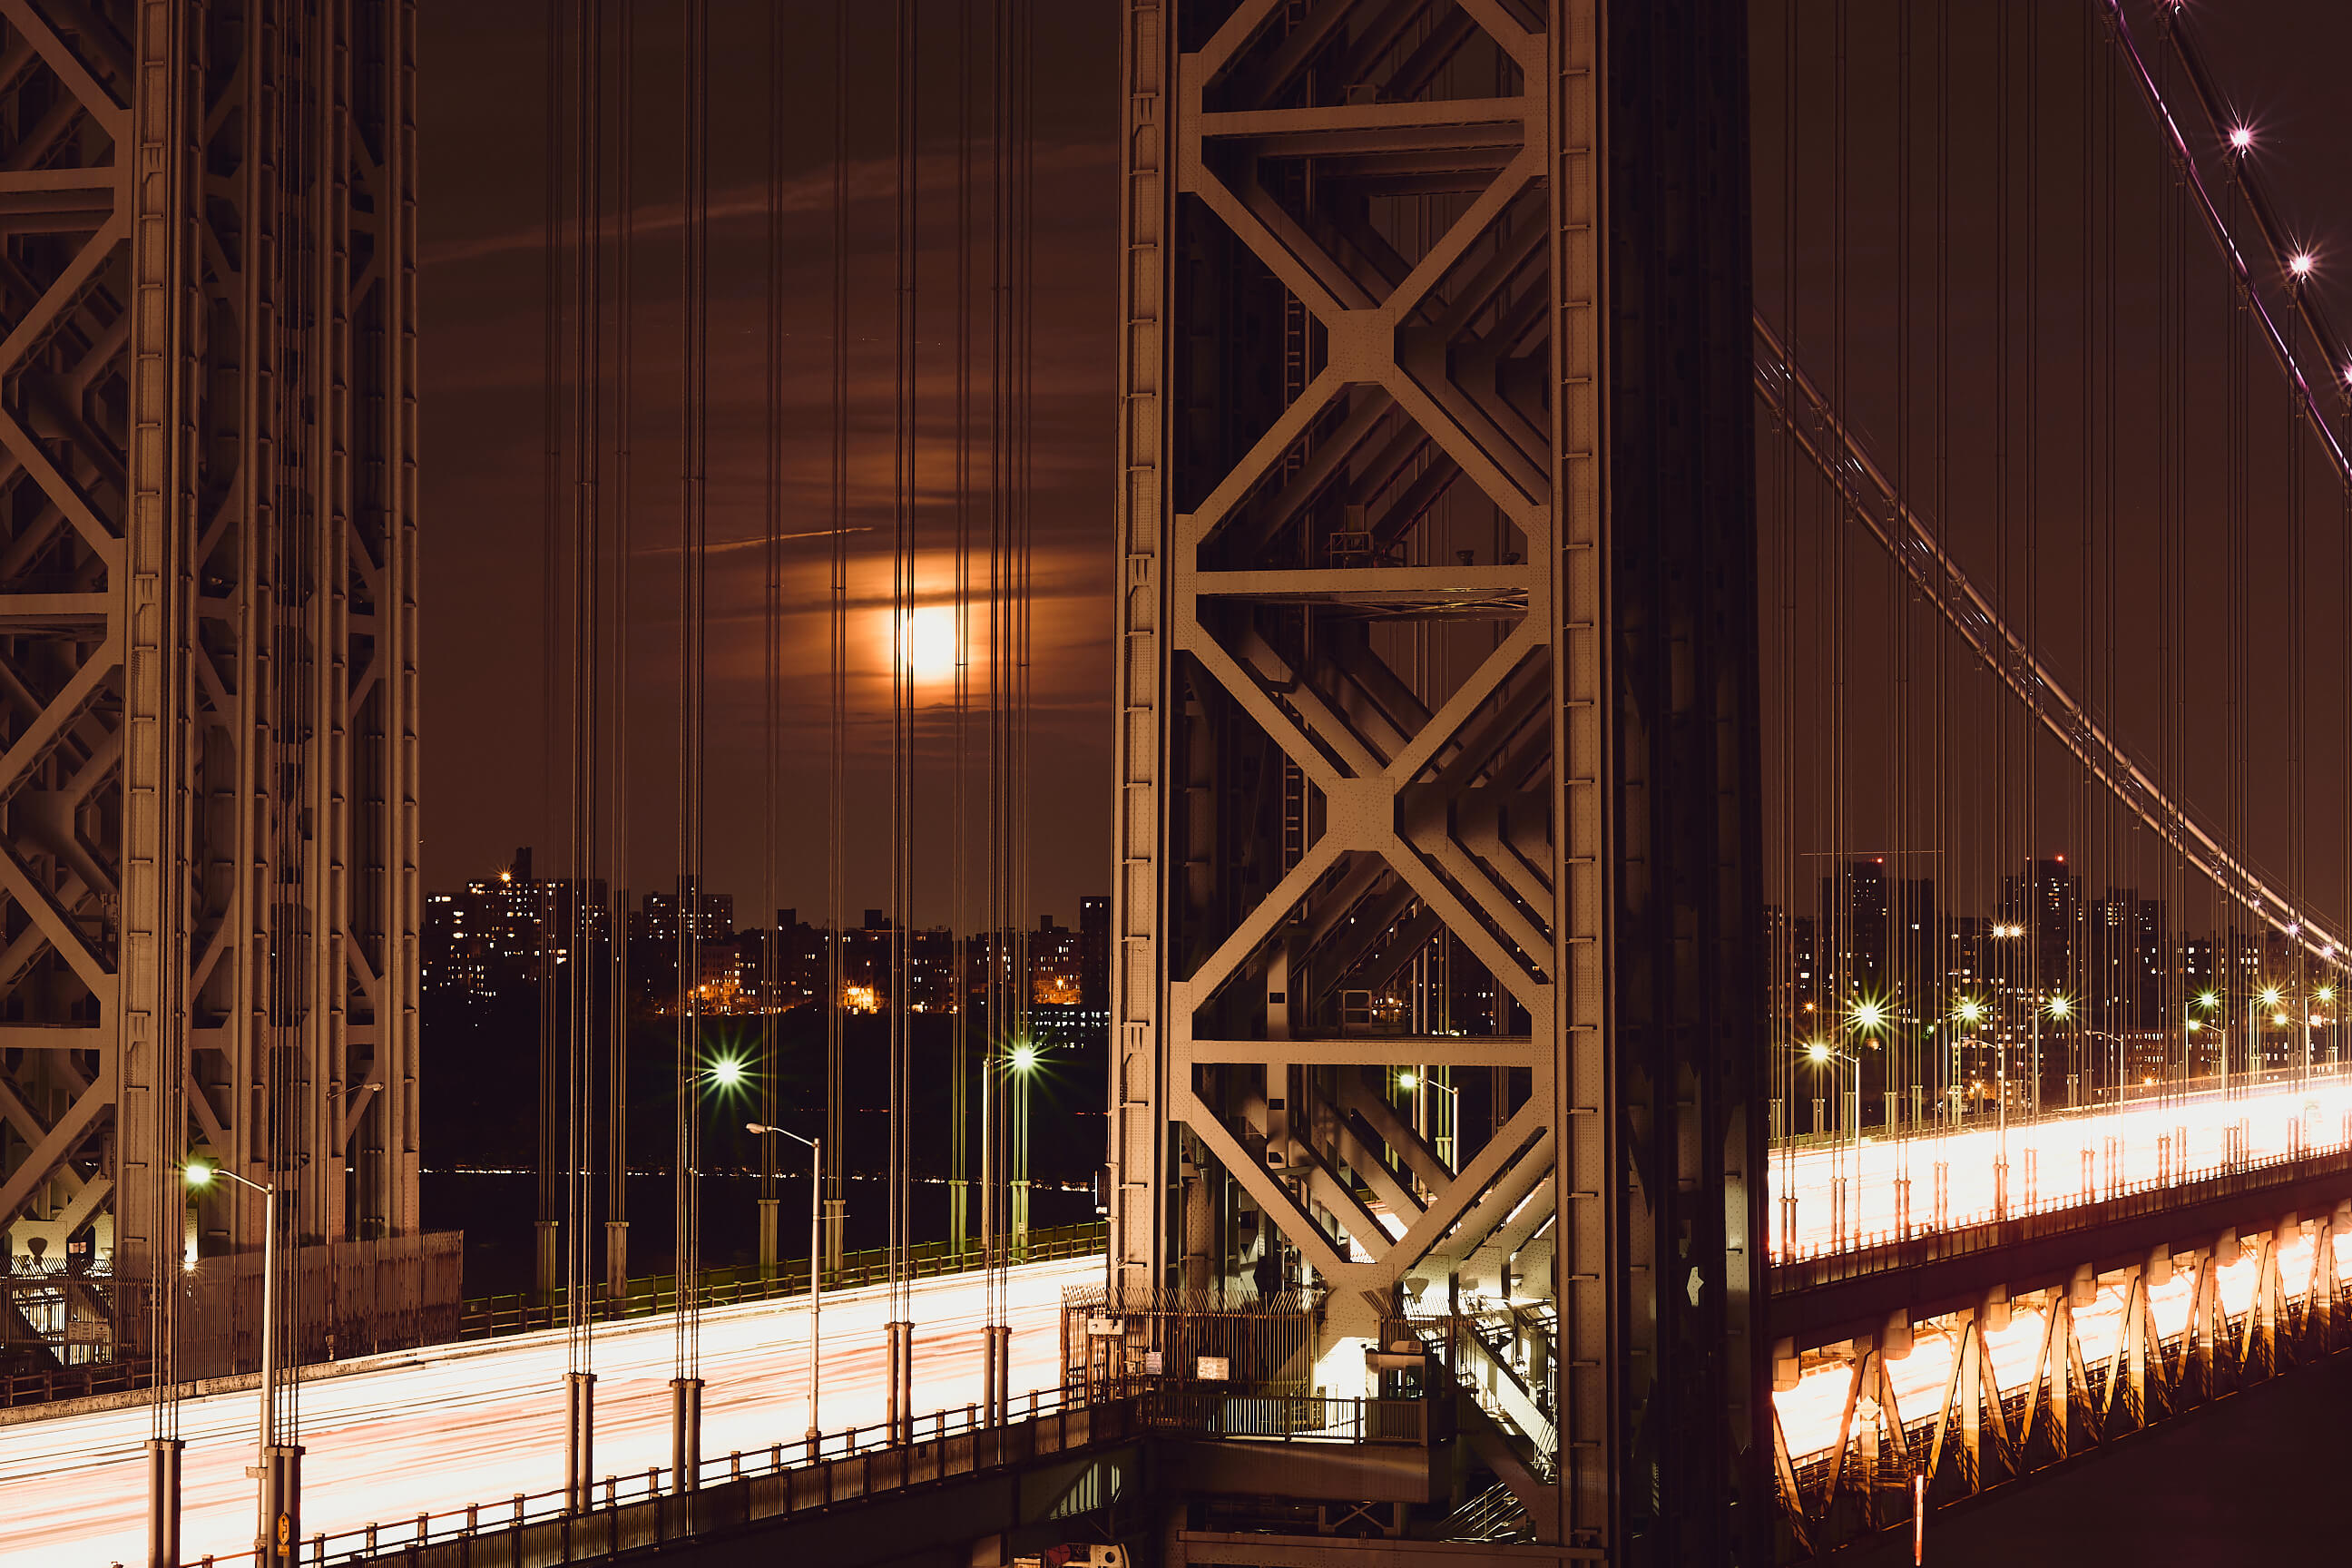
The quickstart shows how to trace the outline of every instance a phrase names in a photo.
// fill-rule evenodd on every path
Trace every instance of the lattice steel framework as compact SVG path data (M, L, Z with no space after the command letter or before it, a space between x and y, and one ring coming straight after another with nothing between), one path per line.
M1111 1287L1136 1301L1156 1288L1230 1292L1273 1283L1268 1249L1286 1242L1320 1288L1325 1377L1345 1384L1339 1352L1465 1292L1550 1297L1559 1330L1517 1448L1485 1447L1546 1539L1636 1561L1761 1561L1770 1526L1761 1294L1760 954L1743 10L1730 2L1664 8L1601 0L1130 0L1127 30L1115 914Z
M123 1278L150 1278L157 1252L199 1237L207 1250L258 1244L259 1209L222 1193L188 1218L176 1169L193 1150L295 1191L291 1226L306 1237L360 1237L416 1229L415 1010L416 884L413 21L406 0L0 0L0 1215L14 1251L83 1239Z

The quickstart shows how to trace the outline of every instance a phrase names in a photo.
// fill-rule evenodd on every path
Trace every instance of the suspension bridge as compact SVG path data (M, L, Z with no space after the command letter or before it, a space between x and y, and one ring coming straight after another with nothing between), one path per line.
M1804 1562L1907 1538L1933 1556L1935 1515L2352 1349L2352 351L2327 306L2345 265L2294 209L2282 173L2318 151L2232 98L2203 7L2169 0L1127 0L1114 75L1120 99L1110 563L1111 931L1103 1256L1016 1263L1034 1060L1020 941L1033 848L1039 0L846 5L765 16L765 400L758 440L712 424L712 106L708 0L549 12L544 223L546 800L564 879L541 915L539 1291L551 1326L491 1349L406 1347L329 1366L350 1276L408 1281L418 1258L415 15L401 0L0 3L0 1218L9 1226L8 1340L104 1346L142 1387L0 1424L10 1561L602 1563L822 1551L848 1562L1039 1558L1058 1546L1201 1563ZM822 1101L782 1099L777 1010L762 1009L760 1269L792 1253L782 1163L807 1146L810 1265L838 1269L852 1160L842 931L860 857L887 866L881 1171L889 1238L877 1288L712 1306L699 1271L710 1031L700 900L709 852L712 556L760 547L764 904L775 906L793 826L780 821L791 692L823 689L829 886ZM600 1319L628 1282L628 944L615 941L650 733L676 766L673 944L677 1285L661 1315ZM807 221L799 100L828 105L825 577L804 606L785 556L794 531L784 258ZM650 514L629 479L651 396L640 300L649 232L674 247L674 501ZM635 562L656 526L678 561L673 698L650 717L629 679ZM958 973L981 975L942 1051L918 1038L916 911L944 908ZM712 540L710 447L756 445L762 515L748 542ZM849 830L852 727L887 700L887 835ZM887 536L881 678L859 684L852 535ZM950 1185L956 1254L974 1267L940 1280L914 1267L914 1181ZM656 221L641 61L650 28L676 48ZM854 215L887 184L891 287L853 265ZM823 661L787 656L786 617L824 619ZM872 84L891 159L852 146Z

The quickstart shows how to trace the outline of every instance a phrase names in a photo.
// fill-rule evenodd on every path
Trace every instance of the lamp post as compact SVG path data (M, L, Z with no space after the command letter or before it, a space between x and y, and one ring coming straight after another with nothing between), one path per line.
M803 1143L812 1150L810 1277L808 1301L809 1345L808 1394L809 1423L806 1434L813 1458L821 1434L819 1409L820 1389L820 1355L823 1173L821 1139L805 1138L786 1129L747 1121L746 1130L757 1136L781 1135Z
M222 1177L263 1196L264 1232L257 1462L248 1473L260 1481L256 1550L257 1568L276 1562L292 1563L299 1545L299 1445L279 1445L276 1421L278 1367L275 1313L277 1184L255 1182L222 1165L190 1163L184 1169L188 1185L202 1190Z
M2190 1059L2189 1037L2196 1034L2206 1023L2194 1015L2199 1010L2210 1013L2221 1004L2218 994L2210 989L2201 993L2184 1008L2185 1019L2183 1058L2184 1089L2187 1093L2187 1082L2193 1079L2193 1064ZM2216 1032L2218 1085L2225 1094L2227 1086L2226 1034L2226 1029Z
M1007 1056L1008 1066L1014 1081L1011 1096L1012 1149L1010 1192L1010 1245L1009 1253L1025 1258L1029 1232L1030 1188L1028 1171L1031 1079L1039 1064L1040 1051L1034 1044L1025 1040L1014 1045Z
M2278 1011L2282 1001L2282 991L2274 985L2263 988L2250 1005L2248 1021L2249 1058L2247 1077L2251 1084L2258 1085L2261 1078L2261 1062L2260 1030L2262 1015L2266 1011L2273 1013L2274 1025L2284 1025L2285 1016Z
M1423 1089L1436 1089L1447 1094L1450 1101L1450 1117L1447 1134L1443 1138L1436 1137L1427 1124L1428 1119L1425 1105L1422 1108L1418 1120L1423 1124L1415 1130L1431 1138L1441 1157L1450 1163L1459 1124L1459 1088L1433 1078L1425 1071L1414 1068L1404 1068L1396 1073L1395 1083L1399 1089L1409 1093Z
M2077 1030L2085 1038L2104 1039L2111 1045L2115 1053L2115 1061L2111 1079L2111 1097L2116 1109L2120 1112L2124 1090L2123 1058L2126 1044L2123 1037L2108 1030L2086 1027ZM2095 1082L2092 1090L2095 1097Z
M1984 1042L1971 1039L1970 1034L1985 1016L1985 1005L1980 1000L1973 997L1962 997L1954 1004L1952 1014L1954 1027L1950 1047L1947 1054L1948 1064L1946 1093L1949 1103L1949 1121L1956 1126L1959 1118L1959 1100L1962 1069L1960 1048L1965 1044L1975 1043L1981 1047Z
M1833 1048L1825 1042L1816 1041L1807 1046L1808 1057L1818 1065L1825 1065L1833 1060L1845 1064L1853 1069L1853 1086L1848 1110L1850 1123L1849 1132L1853 1152L1853 1167L1855 1216L1858 1222L1860 1207L1861 1166L1860 1163L1861 1133L1860 1119L1861 1099L1859 1058Z

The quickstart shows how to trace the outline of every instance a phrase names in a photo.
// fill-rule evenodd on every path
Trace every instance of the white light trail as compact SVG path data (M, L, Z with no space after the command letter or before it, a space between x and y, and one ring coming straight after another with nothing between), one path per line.
M2076 1112L2012 1124L2004 1133L1989 1127L1889 1139L1864 1137L1859 1150L1843 1142L1775 1151L1770 1166L1769 1239L1774 1258L1818 1255L1897 1238L1905 1229L1900 1180L1907 1180L1909 1232L1980 1223L1995 1218L1997 1166L2006 1151L2008 1215L2069 1207L2124 1192L2216 1174L2226 1169L2343 1148L2352 1120L2352 1079L2315 1076L2304 1082L2284 1081L2236 1090L2226 1100L2210 1093L2129 1103L2118 1110ZM1937 1167L1941 1163L1949 1185L1941 1223L1934 1207ZM1796 1197L1793 1235L1788 1234L1790 1195ZM1842 1220L1834 1183L1845 1179Z
M418 1512L442 1513L480 1502L488 1521L518 1492L541 1493L562 1485L564 1333L561 1329L498 1341L421 1349L397 1365L302 1384L303 1535L340 1533L379 1521L406 1536ZM0 1426L0 1561L14 1568L93 1568L144 1561L146 1405ZM704 1456L796 1447L806 1425L804 1306L794 1297L704 1312ZM668 1464L672 1320L664 1315L597 1330L595 1474L627 1476ZM242 1473L252 1456L253 1395L241 1391L184 1403L183 1561L251 1552L256 1485ZM918 1410L960 1409L982 1397L982 1276L972 1272L916 1284ZM886 1294L878 1289L826 1295L824 1426L828 1434L884 1420ZM1100 1279L1100 1258L1019 1267L1011 1271L1008 1313L1015 1414L1026 1390L1060 1384L1058 1317L1062 1288Z

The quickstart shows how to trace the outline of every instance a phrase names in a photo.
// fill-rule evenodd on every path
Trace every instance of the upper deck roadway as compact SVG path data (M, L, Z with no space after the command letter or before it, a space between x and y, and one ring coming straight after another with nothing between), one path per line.
M562 1482L564 1336L562 1330L373 1358L369 1369L306 1381L301 1392L304 1532L339 1533L377 1521L403 1528L419 1513L502 1503L518 1492L542 1493ZM46 1416L24 1410L0 1430L0 1563L14 1568L98 1568L142 1561L146 1551L145 1405ZM798 1444L806 1426L806 1321L803 1298L709 1310L702 1326L705 1456ZM254 1527L254 1394L244 1390L184 1402L183 1561L250 1554ZM659 1317L597 1328L595 1473L637 1477L669 1461L673 1319ZM887 1297L879 1288L828 1296L824 1302L823 1425L828 1435L883 1421ZM956 1408L981 1399L982 1276L968 1273L916 1284L918 1408ZM1008 1300L1013 1396L1060 1384L1059 1300L1064 1286L1100 1279L1099 1258L1024 1266L1012 1270Z
M1907 1179L1908 1230L1947 1229L1995 1217L1997 1172L2006 1152L2008 1215L2045 1213L2150 1186L2346 1146L2352 1125L2352 1081L2327 1070L2298 1082L2288 1077L2221 1093L2210 1091L2126 1102L2121 1109L2076 1110L1999 1128L1979 1122L1965 1130L1863 1140L1860 1147L1825 1141L1776 1151L1771 1162L1770 1242L1775 1261L1846 1250L1896 1236L1906 1230L1902 1179ZM1842 1176L1847 1184L1842 1219L1832 1185ZM1793 1229L1781 1199L1796 1197ZM1937 1195L1939 1165L1945 1190L1939 1205Z

